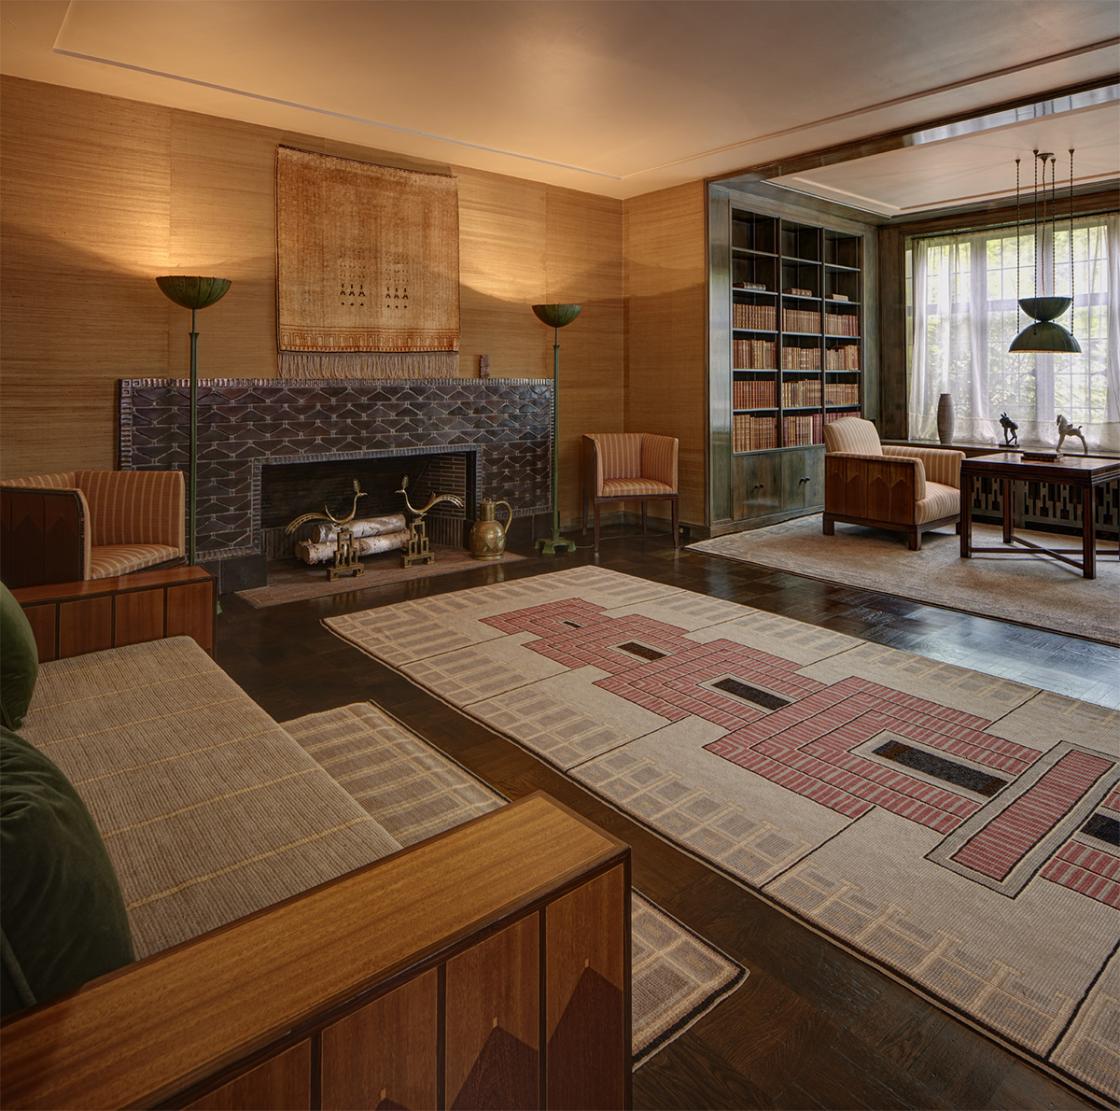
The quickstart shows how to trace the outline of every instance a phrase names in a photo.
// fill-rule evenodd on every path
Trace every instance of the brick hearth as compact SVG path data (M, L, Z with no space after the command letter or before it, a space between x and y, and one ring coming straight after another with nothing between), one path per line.
M519 516L549 511L552 381L535 379L317 380L251 379L204 379L199 386L198 550L210 561L261 552L261 470L263 465L430 454L441 450L473 453L478 496L509 499ZM187 469L190 383L171 379L122 379L119 387L119 461L122 469Z

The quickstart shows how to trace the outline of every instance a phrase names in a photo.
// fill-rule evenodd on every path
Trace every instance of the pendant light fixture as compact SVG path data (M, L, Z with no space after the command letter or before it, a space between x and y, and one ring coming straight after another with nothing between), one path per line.
M1067 297L1056 294L1056 234L1058 218L1056 204L1056 156L1050 152L1041 152L1036 149L1034 153L1034 179L1033 208L1035 297L1019 298L1019 239L1021 227L1020 216L1020 159L1016 159L1016 280L1018 304L1032 321L1017 334L1008 350L1014 353L1081 353L1080 345L1071 332L1055 321L1073 306L1073 169L1074 149L1069 149L1069 241L1071 294ZM1045 295L1045 256L1043 245L1049 219L1051 267L1049 295ZM1049 171L1049 204L1047 196L1047 175ZM1038 186L1041 166L1041 192Z

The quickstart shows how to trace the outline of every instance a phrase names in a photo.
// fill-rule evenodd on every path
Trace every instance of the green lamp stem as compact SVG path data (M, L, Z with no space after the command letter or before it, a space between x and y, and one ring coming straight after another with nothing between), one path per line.
M190 424L189 447L189 489L188 512L188 562L192 565L196 564L197 548L197 476L198 438L198 385L197 352L198 333L196 327L196 309L191 308L190 354Z

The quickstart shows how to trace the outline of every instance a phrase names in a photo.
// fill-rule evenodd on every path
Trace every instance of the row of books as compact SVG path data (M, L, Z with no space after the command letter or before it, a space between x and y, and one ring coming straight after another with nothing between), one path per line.
M859 405L859 382L826 382L825 387L825 403L829 405Z
M849 313L827 313L825 317L825 334L857 337L859 334L859 322L858 315Z
M776 329L776 306L772 304L768 305L736 303L733 306L733 327L772 330Z
M783 407L793 407L815 405L819 406L821 402L821 383L819 378L785 380L782 385L782 395Z
M825 350L825 370L860 370L860 354L858 345L842 345Z
M820 347L803 348L786 346L782 348L781 361L782 369L807 370L815 370L820 369Z
M733 451L743 452L773 449L778 447L778 421L776 417L735 414L733 418ZM784 416L782 420L782 445L787 447L804 446L823 443L823 425L849 414L831 412Z
M733 364L736 369L770 369L774 367L777 355L777 346L774 340L748 339L734 339L732 343Z
M798 309L782 308L783 331L802 332L821 332L821 313L818 311Z
M785 446L799 446L819 443L823 443L823 416L819 412L814 414L792 415L783 418L783 441Z
M776 418L743 414L736 414L733 418L733 451L739 452L765 450L778 447L778 431Z
M776 382L772 379L754 379L752 380L737 380L733 382L733 405L735 409L767 408L776 407Z

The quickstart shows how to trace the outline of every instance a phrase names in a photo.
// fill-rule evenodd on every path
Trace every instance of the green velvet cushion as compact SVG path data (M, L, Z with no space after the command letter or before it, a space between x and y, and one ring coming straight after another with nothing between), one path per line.
M30 704L38 673L38 650L30 624L23 610L7 588L0 582L0 723L11 729L19 728Z
M118 881L100 835L82 801L61 771L44 755L7 729L0 728L0 866L3 878L0 888L0 1011L5 1015L35 1004L50 1001L134 959L130 931Z

